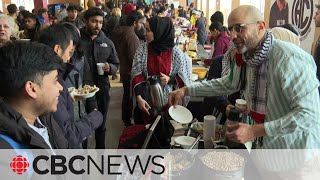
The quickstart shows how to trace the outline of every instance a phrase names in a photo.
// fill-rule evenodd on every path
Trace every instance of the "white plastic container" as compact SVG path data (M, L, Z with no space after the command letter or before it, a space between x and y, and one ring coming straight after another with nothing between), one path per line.
M212 115L206 115L208 116L204 116L204 133L203 131L204 147L206 149L212 149L213 145L211 138L215 139L215 131L216 117Z

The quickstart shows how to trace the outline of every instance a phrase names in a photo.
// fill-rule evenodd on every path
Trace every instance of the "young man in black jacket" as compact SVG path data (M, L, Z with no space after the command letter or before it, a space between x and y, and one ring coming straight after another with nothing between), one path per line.
M85 12L84 17L86 22L86 27L80 30L82 39L84 43L85 48L84 52L90 66L94 83L100 88L100 91L96 94L98 106L99 111L103 114L103 122L101 126L95 131L96 147L98 149L105 149L106 147L105 143L106 133L106 120L110 98L109 92L110 88L109 75L115 75L118 69L119 61L117 53L114 45L112 41L106 37L104 33L101 30L103 23L104 15L101 9L97 8L91 8ZM98 75L97 63L104 63L103 70L103 75Z
M59 97L60 100L58 106L58 110L53 115L63 132L65 136L68 140L71 148L76 149L80 149L82 144L83 140L89 136L101 125L102 121L102 115L97 109L93 110L85 116L79 120L75 121L73 104L73 100L67 88L63 79L63 75L65 74L65 69L60 67L59 72L58 80L63 87L63 91L61 93ZM39 42L47 45L53 49L58 55L64 63L68 63L73 53L74 46L73 45L73 37L69 29L65 27L61 24L57 24L45 29L40 33L39 38Z
M62 62L55 52L48 47L39 43L15 42L3 46L0 50L0 72L1 76L0 81L0 112L0 149L9 149L14 148L2 136L10 137L13 141L28 148L41 149L64 149L69 148L68 142L65 138L60 128L52 116L52 112L56 112L60 93L63 89L58 80L58 70L61 66Z

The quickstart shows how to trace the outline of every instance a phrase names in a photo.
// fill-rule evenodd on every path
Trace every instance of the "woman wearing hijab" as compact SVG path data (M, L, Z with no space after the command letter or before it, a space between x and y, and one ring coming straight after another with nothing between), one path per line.
M174 39L174 27L170 18L166 17L152 17L145 23L146 32L145 34L147 43L141 44L134 57L132 71L132 88L134 95L134 115L135 123L138 124L143 120L148 123L149 112L148 111L151 107L148 101L146 89L148 77L155 75L159 76L166 101L168 93L175 89L191 83L191 61L187 55L183 53L179 47L175 46ZM184 102L180 102L184 105L188 102L186 97Z

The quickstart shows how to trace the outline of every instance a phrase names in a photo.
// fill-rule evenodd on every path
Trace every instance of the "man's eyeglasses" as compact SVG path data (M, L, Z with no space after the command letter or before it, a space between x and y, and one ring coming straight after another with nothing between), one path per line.
M241 33L243 29L247 26L251 24L257 24L255 23L245 23L247 24L244 23L242 24L236 24L230 27L228 27L229 32Z

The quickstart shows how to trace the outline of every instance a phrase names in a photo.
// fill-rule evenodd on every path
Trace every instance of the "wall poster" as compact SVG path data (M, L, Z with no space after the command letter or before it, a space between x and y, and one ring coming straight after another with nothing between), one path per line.
M312 44L314 37L315 27L314 23L313 18L315 11L315 5L313 0L272 0L271 3L270 12L269 27L272 28L277 26L281 26L285 24L291 24L295 25L299 28L301 33L300 38L301 44L301 48L310 53Z

